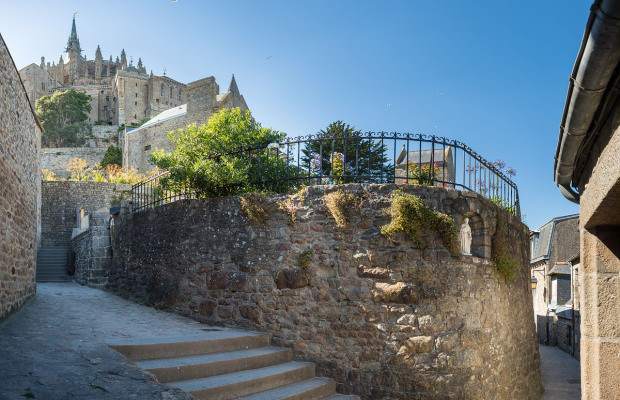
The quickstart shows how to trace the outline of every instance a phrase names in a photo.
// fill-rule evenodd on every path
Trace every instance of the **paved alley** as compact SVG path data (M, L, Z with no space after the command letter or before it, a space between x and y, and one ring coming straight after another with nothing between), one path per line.
M555 346L549 346L539 345L541 362L542 380L545 391L541 400L578 400L581 398L580 371L580 362Z
M0 324L0 400L44 399L48 400L85 399L190 400L191 396L155 382L152 376L140 370L132 363L106 345L105 340L118 338L179 336L205 333L207 326L182 317L133 303L106 292L81 286L75 283L46 283L37 285L37 294L26 306Z

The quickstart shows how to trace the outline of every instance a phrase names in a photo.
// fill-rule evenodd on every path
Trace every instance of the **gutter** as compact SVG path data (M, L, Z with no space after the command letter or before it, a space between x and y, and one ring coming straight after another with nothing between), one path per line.
M591 129L592 123L615 70L620 60L620 2L613 0L596 0L592 6L578 55L570 79L569 87L561 124L554 165L554 181L564 196L572 202L579 203L579 193L575 191L571 185L575 171L575 164L578 157L583 150L581 145L585 138L592 133Z

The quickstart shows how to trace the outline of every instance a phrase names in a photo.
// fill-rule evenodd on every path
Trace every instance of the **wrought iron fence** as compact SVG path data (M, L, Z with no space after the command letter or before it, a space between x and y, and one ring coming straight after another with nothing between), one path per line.
M502 170L505 165L501 162L488 162L464 143L436 136L402 133L368 132L357 136L339 137L327 137L312 135L228 153L205 156L205 160L216 162L227 157L242 158L248 167L246 182L231 185L284 192L298 188L302 185L329 185L349 183L397 183L447 187L479 193L520 218L520 206L517 186ZM169 172L165 171L133 186L132 193L132 211L137 212L182 199L205 197L205 193L191 189L187 182L174 181ZM229 184L226 192L235 191Z

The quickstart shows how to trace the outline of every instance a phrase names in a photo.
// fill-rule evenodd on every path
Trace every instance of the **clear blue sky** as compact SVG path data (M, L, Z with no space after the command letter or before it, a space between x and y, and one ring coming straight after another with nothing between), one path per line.
M311 134L340 119L364 131L391 131L433 134L463 141L488 160L502 159L519 172L515 178L529 227L536 228L555 216L577 213L579 208L563 198L553 182L553 161L568 82L589 13L590 1L562 0L508 2L504 1L405 0L347 1L248 0L226 1L197 0L87 1L3 1L0 17L0 30L19 69L41 58L58 61L70 32L72 13L78 11L76 22L81 44L88 59L92 59L99 44L105 59L119 55L123 47L136 64L140 56L147 69L161 75L164 67L171 78L187 83L208 76L215 76L222 90L226 90L232 73L257 121L293 136Z

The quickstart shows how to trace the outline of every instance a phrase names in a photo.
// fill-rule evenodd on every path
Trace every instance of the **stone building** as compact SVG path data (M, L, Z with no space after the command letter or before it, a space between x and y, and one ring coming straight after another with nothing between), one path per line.
M237 86L234 76L233 76L228 89L225 93L219 94L219 87L213 76L187 84L187 103L162 112L138 128L133 130L128 129L125 135L123 147L123 165L131 165L142 173L152 170L153 166L149 161L150 154L157 149L167 151L173 150L173 144L167 139L166 132L174 130L183 129L189 124L195 123L197 124L206 123L210 116L222 109L239 108L245 111L249 109Z
M593 4L570 80L567 97L561 122L554 169L556 182L565 198L580 205L579 227L580 231L580 265L579 272L581 320L581 377L582 399L620 399L620 290L620 156L620 105L618 101L620 82L620 1L600 0Z
M140 57L135 66L132 58L128 58L123 48L120 57L104 59L102 51L98 45L93 60L87 60L81 47L74 16L70 35L65 48L66 54L50 64L42 56L39 64L32 63L19 71L32 105L39 97L50 94L57 90L72 88L91 96L91 110L88 122L115 125L138 125L142 120L150 118L164 111L188 103L187 85L164 75L158 76L148 72Z
M408 177L411 183L418 183L419 178L429 177L433 176L435 180L450 182L455 182L455 165L451 147L410 151L407 151L404 144L395 162L396 166L395 170L397 182L401 183L401 178L404 184Z
M572 302L573 298L572 282L573 276L572 266L568 262L569 258L579 252L579 245L578 214L556 217L531 233L531 258L530 263L532 278L537 284L533 290L534 310L539 343L557 346L572 354L573 335L575 330L574 325Z
M30 105L26 90L20 79L19 74L4 40L0 35L0 228L0 321L23 305L26 300L35 294L36 290L35 282L38 220L40 201L41 182L39 173L40 137L42 130Z

